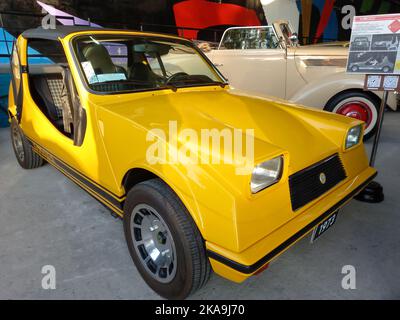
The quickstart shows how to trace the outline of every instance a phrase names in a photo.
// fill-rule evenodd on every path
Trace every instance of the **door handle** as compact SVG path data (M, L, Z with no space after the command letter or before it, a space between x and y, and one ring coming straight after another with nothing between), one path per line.
M221 67L224 65L221 63L215 63L214 65L217 67Z

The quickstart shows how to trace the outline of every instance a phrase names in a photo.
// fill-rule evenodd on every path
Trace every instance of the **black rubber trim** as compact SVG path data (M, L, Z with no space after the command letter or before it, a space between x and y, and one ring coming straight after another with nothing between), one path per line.
M276 248L267 254L255 263L251 265L244 265L237 262L229 259L221 255L210 250L207 250L208 257L226 265L231 268L245 274L250 274L256 271L276 256L287 248L292 244L301 238L326 218L338 210L341 206L360 192L368 184L376 177L377 173L375 173L359 186L344 198L337 203L313 221L292 236Z
M73 177L79 181L90 189L97 194L118 208L122 210L123 206L121 201L119 201L100 188L98 187L90 181L84 178L73 170L68 167L68 166L58 159L54 157L53 161L60 167Z
M79 181L101 197L109 202L118 208L122 210L123 206L124 200L117 200L107 192L103 190L88 178L81 174L77 172L55 156L45 148L40 145L27 137L33 145L37 145L41 149L42 149L52 157L52 161L58 166L64 170L70 175ZM120 196L114 195L121 199L126 195Z

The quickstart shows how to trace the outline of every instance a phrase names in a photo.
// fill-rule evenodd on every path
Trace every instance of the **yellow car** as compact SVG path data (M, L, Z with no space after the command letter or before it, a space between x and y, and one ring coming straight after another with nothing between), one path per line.
M193 43L182 38L150 33L77 27L58 27L54 30L33 29L25 31L17 40L12 53L12 79L9 95L9 109L12 143L19 164L26 169L36 168L48 162L123 219L127 244L134 263L148 285L163 297L175 299L185 298L207 283L211 270L226 278L238 283L265 269L271 261L306 235L312 233L314 240L332 225L339 209L356 195L377 173L369 166L362 140L363 123L355 119L276 101L257 98L231 92L226 80ZM28 53L28 46L49 58L48 64L36 64L38 57Z

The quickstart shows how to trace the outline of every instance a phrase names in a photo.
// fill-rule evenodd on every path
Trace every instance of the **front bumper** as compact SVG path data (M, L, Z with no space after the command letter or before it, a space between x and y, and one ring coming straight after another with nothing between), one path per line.
M239 253L232 252L206 241L207 253L214 271L223 277L236 282L241 282L255 273L275 258L281 254L309 233L322 221L342 207L362 190L367 184L373 180L377 173L375 169L369 167L354 178L350 179L332 192L323 197L310 208L252 246Z

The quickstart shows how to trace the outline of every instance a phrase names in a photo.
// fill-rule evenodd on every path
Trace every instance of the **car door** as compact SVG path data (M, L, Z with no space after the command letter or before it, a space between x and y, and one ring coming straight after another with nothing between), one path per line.
M64 158L63 153L67 153L71 158L74 154L77 159L80 155L83 140L82 128L75 126L74 118L73 99L76 93L76 89L71 81L70 71L68 65L66 57L61 44L58 40L36 39L30 39L25 43L24 50L26 54L24 65L24 76L27 79L23 81L24 97L24 109L23 116L27 119L22 124L25 134L58 158ZM77 162L71 159L70 162Z
M119 195L122 191L120 184L116 182L111 168L107 160L107 156L101 141L100 133L96 129L94 122L89 121L95 117L93 110L81 99L82 95L78 93L78 87L74 80L61 42L57 40L37 39L29 39L24 46L21 63L25 65L25 71L22 76L24 89L23 102L24 106L22 116L21 127L25 135L32 143L40 155L90 193L103 201L119 204ZM65 108L66 102L70 106Z
M286 51L281 45L272 27L268 26L266 27L255 27L233 28L227 29L225 33L218 49L211 52L210 57L212 61L228 80L232 87L255 94L275 96L281 98L285 98L286 84Z

